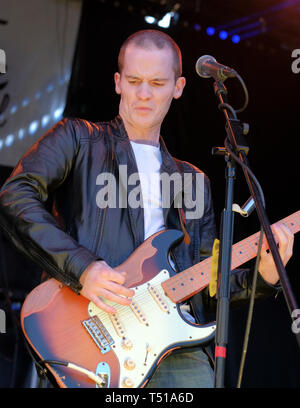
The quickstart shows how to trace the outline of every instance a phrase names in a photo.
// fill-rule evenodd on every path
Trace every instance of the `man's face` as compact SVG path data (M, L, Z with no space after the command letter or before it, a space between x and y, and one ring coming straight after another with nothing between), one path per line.
M137 131L142 131L154 129L161 126L163 120L168 111L173 98L178 99L181 95L185 84L185 80L182 76L175 81L175 76L173 68L173 58L172 51L168 48L158 49L154 46L150 49L143 49L131 44L126 48L123 64L122 74L115 73L115 88L117 93L121 95L119 112L124 122L128 124Z

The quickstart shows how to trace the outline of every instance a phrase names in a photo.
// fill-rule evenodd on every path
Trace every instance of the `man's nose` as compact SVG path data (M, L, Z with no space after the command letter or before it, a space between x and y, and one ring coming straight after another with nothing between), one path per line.
M151 90L148 84L144 82L139 85L137 95L140 99L147 99L151 98L152 92L151 94Z

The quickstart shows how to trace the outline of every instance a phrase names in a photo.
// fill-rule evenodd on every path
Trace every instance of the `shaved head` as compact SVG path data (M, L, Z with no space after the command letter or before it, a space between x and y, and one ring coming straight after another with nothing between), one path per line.
M155 48L159 49L168 48L171 50L173 57L173 68L175 76L175 80L182 75L182 59L181 52L178 46L174 40L168 35L158 30L142 30L133 34L127 38L121 47L118 58L118 63L119 73L121 73L124 65L124 59L126 50L129 45L133 45L141 48L146 50Z

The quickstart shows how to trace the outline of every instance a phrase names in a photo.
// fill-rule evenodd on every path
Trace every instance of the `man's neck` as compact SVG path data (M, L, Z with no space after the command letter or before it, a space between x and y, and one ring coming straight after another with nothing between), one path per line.
M142 143L157 146L159 145L160 129L160 127L147 129L137 129L131 126L131 124L126 121L127 120L122 119L127 133L128 135L129 140L138 143Z
M149 145L157 147L159 146L159 142L157 143L151 140L141 139L137 139L133 140L131 139L129 140L135 143L142 144L144 144Z

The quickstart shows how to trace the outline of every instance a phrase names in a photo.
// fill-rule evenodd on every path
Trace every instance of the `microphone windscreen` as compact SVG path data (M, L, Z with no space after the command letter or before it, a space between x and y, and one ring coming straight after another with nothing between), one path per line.
M209 55L203 55L197 60L195 68L197 73L200 77L207 78L211 77L210 76L210 75L205 72L204 66L205 62L209 61L216 62L216 59L213 57Z

